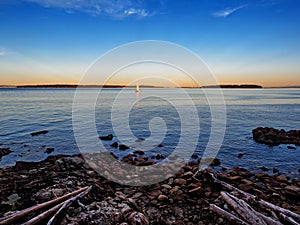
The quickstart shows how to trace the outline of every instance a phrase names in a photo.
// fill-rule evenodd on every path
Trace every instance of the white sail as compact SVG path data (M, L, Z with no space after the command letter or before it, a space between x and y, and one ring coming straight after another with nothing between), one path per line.
M136 93L140 92L139 85L137 82L136 87Z

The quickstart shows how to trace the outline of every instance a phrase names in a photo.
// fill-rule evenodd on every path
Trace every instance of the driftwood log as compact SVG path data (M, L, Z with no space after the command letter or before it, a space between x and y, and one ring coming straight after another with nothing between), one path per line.
M82 192L66 201L64 203L55 214L48 222L47 225L55 225L66 211L68 208L70 206L76 201L80 199L82 197L89 193L89 192L92 188L92 186L91 185L88 189Z
M227 183L216 178L216 176L212 173L208 172L208 174L214 183L220 186L222 188L232 193L221 191L221 196L230 207L236 214L233 214L215 205L214 204L210 205L210 210L214 212L223 218L227 220L233 224L240 225L248 224L253 225L280 225L287 224L296 225L300 225L300 215L286 209L280 207L268 202L261 199L251 194L241 190ZM260 206L263 210L261 211L269 211L270 217L262 213L257 211L251 207L251 204ZM240 218L235 215L238 214ZM234 196L238 194L238 197Z
M234 215L219 207L213 204L210 205L210 210L214 212L222 217L228 221L232 224L237 225L249 225L249 223L247 223L240 219Z
M24 225L32 225L39 224L39 223L55 213L64 203L65 202L63 202L59 204L42 213L28 221L23 224Z
M37 211L53 205L59 203L68 199L72 196L73 196L84 191L88 189L90 187L84 187L80 189L73 192L57 198L44 203L38 204L29 208L23 210L15 213L6 217L0 218L0 225L4 225L9 224L25 216Z

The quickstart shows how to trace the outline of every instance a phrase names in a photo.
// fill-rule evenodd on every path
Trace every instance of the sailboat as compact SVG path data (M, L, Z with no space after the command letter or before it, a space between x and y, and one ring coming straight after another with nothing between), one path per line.
M138 82L136 85L136 89L135 92L138 93L140 92L139 86Z

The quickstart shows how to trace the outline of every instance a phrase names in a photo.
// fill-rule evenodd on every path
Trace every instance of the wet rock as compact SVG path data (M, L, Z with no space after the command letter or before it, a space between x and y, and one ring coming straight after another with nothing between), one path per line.
M110 145L110 146L114 148L118 148L118 144L119 143L115 142Z
M297 147L291 146L287 146L288 149L295 150L296 148Z
M280 171L276 168L273 168L273 173L278 173Z
M123 151L129 149L129 147L123 144L120 144L119 146L119 150Z
M136 150L132 153L139 155L144 155L145 154L144 151L140 150Z
M122 158L123 163L124 162L129 163L133 161L133 156L135 155L131 154L129 154L125 156Z
M258 178L268 177L268 174L263 172L259 173L257 173L256 172L255 177Z
M157 144L157 147L164 147L164 146L161 142L158 146Z
M259 168L259 169L265 172L270 170L270 169L264 166L260 167Z
M198 159L198 155L196 154L194 154L190 157L193 159Z
M9 148L0 148L0 159L4 156L9 154L14 151L9 150L11 149Z
M113 139L113 135L111 134L110 134L106 136L101 136L99 137L101 141L102 140L112 140Z
M242 158L244 155L244 153L238 153L237 158Z
M143 138L137 138L139 139L135 140L135 142L142 142L146 140Z
M215 167L215 166L219 166L221 163L220 159L216 158L214 158L211 164L210 165L210 166Z
M49 154L53 152L54 150L54 148L47 148L45 151L45 153Z
M48 133L50 131L44 130L40 130L42 131L33 132L32 131L31 136L38 136L39 135Z
M277 176L276 179L277 181L282 182L288 182L288 181L287 177L283 176Z
M291 144L300 145L300 130L291 130L286 132L285 130L281 129L282 130L266 127L259 127L257 128L252 130L253 137L256 142L261 143L268 145L273 146L281 144Z

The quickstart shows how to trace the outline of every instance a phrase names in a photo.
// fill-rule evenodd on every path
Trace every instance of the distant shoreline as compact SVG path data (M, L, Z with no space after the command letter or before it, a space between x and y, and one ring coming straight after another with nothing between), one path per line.
M63 84L44 84L42 85L0 85L0 88L16 88L20 89L33 88L71 88L69 89L76 88L135 88L134 84L129 86L123 85L83 85ZM207 89L211 88L232 89L262 89L283 88L300 88L300 86L290 86L264 87L260 85L252 84L243 84L237 85L234 84L230 85L208 85L197 87L188 87L184 86L180 88L194 88L192 89L199 88L203 88ZM144 85L140 85L140 88L177 88L175 87L166 87L158 86Z

